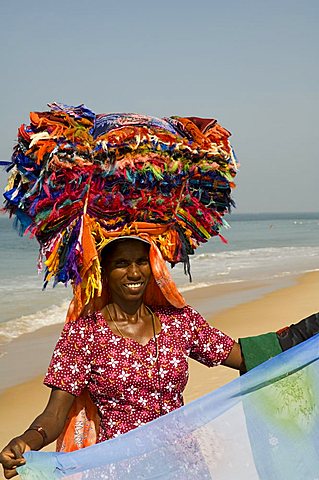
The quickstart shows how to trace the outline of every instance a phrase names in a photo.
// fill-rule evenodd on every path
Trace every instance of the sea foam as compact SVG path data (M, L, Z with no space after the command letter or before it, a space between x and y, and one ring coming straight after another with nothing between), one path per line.
M20 317L1 324L0 333L0 343L3 344L9 342L23 334L31 333L43 327L44 327L64 322L69 302L65 301L60 305L52 305L51 307L41 310L29 315L24 315Z

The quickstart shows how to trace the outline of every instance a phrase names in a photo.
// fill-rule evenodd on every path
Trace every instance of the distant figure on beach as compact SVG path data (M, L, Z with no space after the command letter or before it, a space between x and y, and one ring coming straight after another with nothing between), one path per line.
M51 391L48 404L25 432L11 440L0 454L6 479L16 476L16 468L26 463L22 454L28 450L39 450L58 438L57 446L60 451L70 451L114 438L183 406L183 394L188 378L188 357L211 367L221 364L244 372L311 336L319 330L318 313L282 331L235 341L226 334L208 324L198 312L186 304L171 277L165 262L175 265L180 262L191 279L189 257L200 244L217 235L224 241L220 233L224 215L233 204L230 195L237 169L237 160L227 138L231 135L213 119L171 117L162 119L136 114L95 114L83 105L76 107L53 103L49 112L31 112L31 125L22 125L12 159L11 174L5 194L7 211L19 220L22 229L36 236L45 265L45 286L51 280L73 285L74 296L67 315L67 321L55 349L45 380Z

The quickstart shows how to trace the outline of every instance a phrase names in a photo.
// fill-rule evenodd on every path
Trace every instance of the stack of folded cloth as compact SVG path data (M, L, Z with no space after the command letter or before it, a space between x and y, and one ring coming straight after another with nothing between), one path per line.
M15 215L21 232L34 235L40 243L40 260L46 261L45 284L54 277L54 284L71 282L74 286L85 283L87 298L94 296L101 288L99 256L101 250L113 236L148 234L159 249L164 259L173 265L182 261L189 273L189 256L199 244L220 233L220 228L225 222L222 217L233 204L230 194L237 168L237 162L228 140L230 133L218 124L216 120L193 117L182 118L176 116L162 119L143 115L121 113L97 115L83 105L74 107L52 102L50 111L30 113L30 125L21 125L18 131L18 141L8 168L11 172L5 194L7 212Z

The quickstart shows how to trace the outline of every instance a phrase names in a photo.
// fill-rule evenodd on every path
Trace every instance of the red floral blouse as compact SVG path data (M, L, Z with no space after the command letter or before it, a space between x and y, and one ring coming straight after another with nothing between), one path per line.
M188 378L188 356L210 367L222 363L231 351L234 341L219 330L210 326L197 311L188 306L182 309L171 307L157 307L152 310L160 320L162 328L157 336L158 356L156 361L156 342L154 337L144 346L131 339L118 336L113 333L103 315L98 312L65 325L54 352L44 383L49 386L55 386L76 396L87 386L93 401L97 406L101 419L99 442L112 438L150 421L183 405L183 394Z

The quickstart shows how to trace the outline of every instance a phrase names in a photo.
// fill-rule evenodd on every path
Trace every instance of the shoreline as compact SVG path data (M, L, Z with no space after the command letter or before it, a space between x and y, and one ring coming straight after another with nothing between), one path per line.
M318 306L317 297L319 286L319 272L310 272L295 278L292 284L271 291L251 300L244 302L245 294L253 289L262 290L268 286L252 282L243 289L243 284L233 284L234 289L216 288L206 287L197 291L193 290L185 293L186 301L203 313L206 304L214 302L214 298L222 294L226 296L234 294L241 296L243 301L216 311L213 307L211 313L205 315L206 319L217 327L236 339L240 337L249 336L276 330L299 320L319 310ZM28 338L29 354L23 353L23 348L26 344L26 339L21 337L14 343L15 365L12 364L13 357L9 357L9 353L0 360L2 362L8 357L7 361L8 369L13 368L18 371L22 380L0 393L0 409L3 413L0 428L0 446L4 445L12 438L26 429L30 423L44 408L48 398L49 389L42 385L43 374L46 368L44 356L50 357L52 350L63 324L58 324L49 327L45 327L31 334L25 334ZM210 369L190 359L190 380L185 391L185 402L187 403L221 386L238 376L237 371L221 366ZM32 363L40 364L44 367L37 373L31 375L29 367ZM52 451L52 445L45 448ZM10 375L10 371L6 371L5 375Z
M0 348L3 353L0 359L1 382L0 389L0 394L8 388L18 385L43 374L46 370L51 358L52 352L64 324L64 315L63 320L59 323L44 326L34 331L22 334L11 341L0 344ZM182 292L187 303L197 310L208 320L214 322L214 316L218 313L241 304L257 299L266 294L281 288L292 285L296 282L296 278L291 276L272 280L230 282L195 288ZM18 358L23 360L23 368L21 368L20 363L15 360ZM33 355L36 350L37 354Z

